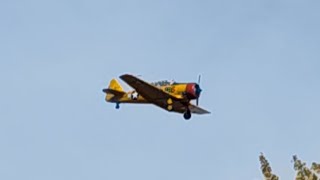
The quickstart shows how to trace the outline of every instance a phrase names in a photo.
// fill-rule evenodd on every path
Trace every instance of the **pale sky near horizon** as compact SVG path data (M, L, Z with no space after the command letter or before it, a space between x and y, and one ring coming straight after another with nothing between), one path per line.
M263 151L270 162L275 173L285 180L293 179L294 173L291 158L295 154L310 165L314 161L320 162L320 144L318 138L320 123L320 70L320 1L279 0L209 1L176 0L132 1L127 0L109 1L97 0L43 1L1 0L0 5L0 80L1 84L0 119L0 180L89 180L93 179L100 180L175 180L179 179L188 180L251 180L262 179L258 155ZM154 106L138 105L122 105L120 110L115 110L115 105L104 102L104 95L101 90L106 87L111 79L125 73L139 75L147 81L170 79L184 82L197 80L198 74L202 74L200 106L213 112L206 116L193 116L191 121L185 121L180 114L169 113ZM124 82L120 81L126 90L131 89Z

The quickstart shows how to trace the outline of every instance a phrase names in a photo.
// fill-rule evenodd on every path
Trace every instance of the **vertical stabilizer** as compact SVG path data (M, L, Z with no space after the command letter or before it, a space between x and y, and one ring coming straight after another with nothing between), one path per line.
M116 79L112 79L110 82L109 87L110 90L119 91L120 92L124 92L124 91L120 84Z
M106 101L116 102L126 94L120 84L116 79L112 79L110 82L109 87L107 89L103 89L103 92L106 93Z

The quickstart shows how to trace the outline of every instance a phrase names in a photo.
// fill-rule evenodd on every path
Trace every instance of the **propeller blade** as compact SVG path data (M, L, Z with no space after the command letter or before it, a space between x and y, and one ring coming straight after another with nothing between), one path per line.
M199 75L198 78L198 85L200 86L201 79L201 75ZM196 104L198 107L199 103L199 96L196 100Z

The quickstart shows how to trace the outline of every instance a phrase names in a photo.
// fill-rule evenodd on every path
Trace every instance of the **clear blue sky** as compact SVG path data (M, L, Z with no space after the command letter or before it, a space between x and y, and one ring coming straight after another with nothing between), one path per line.
M298 154L305 162L320 161L319 129L320 125L320 59L320 1L276 0L232 0L218 1L166 0L156 1L140 0L136 1L72 0L40 1L1 0L0 5L0 94L0 179L7 180L107 180L178 180L211 180L215 179L236 180L262 180L258 158L260 152L265 152L275 172L283 179L293 179L294 174L291 161L292 154ZM192 121L184 121L181 115L168 113L153 106L137 106L123 105L119 111L114 109L114 105L105 103L101 89L106 87L111 79L124 73L136 74L149 81L166 79L180 81L196 81L198 74L203 74L201 106L213 112L208 116L193 116Z

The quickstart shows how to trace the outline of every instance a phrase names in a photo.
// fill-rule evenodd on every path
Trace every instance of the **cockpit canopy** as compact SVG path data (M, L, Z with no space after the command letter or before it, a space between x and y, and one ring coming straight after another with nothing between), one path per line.
M165 80L161 81L153 82L151 84L155 86L166 86L174 84L173 80L172 82Z

